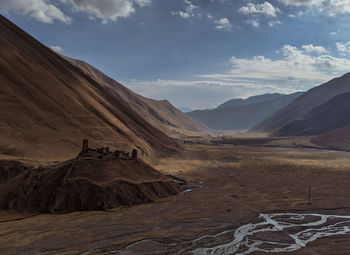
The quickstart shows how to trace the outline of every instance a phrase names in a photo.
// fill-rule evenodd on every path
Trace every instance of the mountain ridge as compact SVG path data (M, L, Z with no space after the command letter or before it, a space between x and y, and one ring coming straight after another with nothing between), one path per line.
M217 109L233 107L237 107L254 104L261 103L263 102L272 100L280 97L285 96L285 94L273 93L267 94L257 95L249 97L245 99L240 98L234 99L229 100L221 104L217 107Z
M278 136L298 136L313 135L317 135L328 132L332 130L340 128L345 126L350 125L350 91L336 96L332 98L323 104L313 109L307 114L303 117L290 122L281 128L277 130L274 134Z
M273 94L273 99L265 101L258 103L249 104L235 107L225 107L217 108L213 110L198 110L186 114L195 119L196 119L204 124L209 127L216 130L248 130L260 121L277 111L279 109L286 105L296 98L301 95L301 92L297 92L289 95L277 96L281 94Z
M204 125L195 120L190 118L172 105L168 100L155 100L141 96L135 93L110 77L106 75L101 71L82 60L77 60L66 57L66 59L74 65L78 66L84 72L99 82L118 90L117 94L113 91L110 92L127 104L133 109L145 116L149 117L147 120L154 126L158 128L168 135L176 138L181 130L184 134L184 131L193 132L202 132L208 130Z
M309 90L288 105L262 121L253 127L250 131L261 132L274 132L285 125L294 120L302 117L316 107L326 102L335 96L345 93L350 91L350 73L347 73L340 77L334 78L327 82L313 88Z

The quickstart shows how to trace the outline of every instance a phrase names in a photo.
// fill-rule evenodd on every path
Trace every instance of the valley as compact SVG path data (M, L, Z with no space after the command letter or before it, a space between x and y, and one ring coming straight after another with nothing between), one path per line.
M75 212L67 214L27 214L0 211L0 240L1 254L186 254L199 249L210 248L233 241L234 231L247 224L261 222L260 214L291 213L298 215L320 214L325 215L350 215L350 187L348 183L350 176L350 158L348 152L330 151L319 149L307 150L286 145L294 143L285 138L280 147L264 147L252 145L204 144L202 139L198 139L195 143L183 145L183 149L178 155L161 159L154 167L163 174L171 174L187 181L187 185L183 186L179 195L160 199L155 202L131 207L125 206L104 211L82 212ZM287 254L348 254L350 250L349 241L350 235L339 234L317 239L298 249L293 250ZM278 234L279 242L290 242L289 235L304 230L297 226L290 234L288 229ZM256 234L259 240L275 240L273 232ZM312 188L310 205L308 199L308 187ZM317 220L311 216L306 216L305 222ZM340 226L350 226L346 219ZM248 254L263 254L257 251Z
M307 55L316 50L319 54L329 52L321 46L304 45L300 48L283 45L283 59L276 63L283 66L292 56L307 56L330 72L319 79L306 79L307 84L288 76L302 61L295 61L283 67L283 74L265 72L276 67L275 60L261 56L246 60L231 57L232 68L255 67L248 73L232 70L226 75L193 75L193 79L211 77L212 81L178 81L161 78L165 69L172 70L172 76L179 80L178 70L186 61L179 60L177 65L166 66L172 62L157 51L142 59L132 53L133 38L126 40L128 47L120 50L118 42L104 55L113 57L113 64L101 64L104 59L90 58L88 52L66 51L74 56L84 56L113 76L109 76L87 62L62 55L63 49L58 46L46 46L0 14L0 147L0 255L72 254L87 255L118 254L122 255L181 254L242 254L307 254L350 255L350 85L350 73L346 73L347 68L335 72L328 64L329 56ZM184 99L189 100L182 109L194 109L184 114L172 104L173 96L178 96L177 106ZM172 16L194 17L198 7L190 4L187 9L194 13L172 12ZM162 69L150 69L159 55L163 58ZM217 30L229 22L227 18L214 21ZM153 97L148 98L131 90L147 92L153 91ZM151 4L148 0L134 0L141 7ZM291 73L307 76L302 66ZM110 77L126 78L127 87ZM102 47L90 46L89 51L98 52L106 50ZM217 77L226 77L225 82L217 83ZM174 51L177 56L186 55L184 51ZM264 64L263 73L254 70ZM138 11L129 1L131 12ZM101 26L108 27L108 20L103 20ZM210 65L203 63L196 72ZM257 86L262 74L264 82ZM200 89L208 90L204 94L198 93ZM224 99L216 108L211 106ZM208 1L217 4L228 1ZM248 84L238 85L248 78ZM146 45L142 45L143 51L148 52ZM340 77L325 81L341 73ZM89 22L94 22L94 17L89 17ZM125 37L117 35L122 42ZM313 78L318 75L311 70ZM130 32L127 36L139 34ZM140 21L142 27L148 25ZM63 5L70 1L61 1Z

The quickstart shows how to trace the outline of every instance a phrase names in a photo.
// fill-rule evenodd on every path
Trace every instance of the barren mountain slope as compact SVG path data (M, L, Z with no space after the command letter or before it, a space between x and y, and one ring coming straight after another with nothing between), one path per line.
M287 124L292 121L305 115L313 109L318 106L326 102L332 98L336 96L350 91L350 72L342 76L331 80L319 86L315 87L311 89L282 109L264 120L256 125L252 130L255 131L273 132Z
M350 125L350 92L336 96L325 103L315 108L303 117L295 120L289 123L276 131L275 134L279 136L294 136L313 135L317 135L328 132L335 129Z
M168 135L174 137L178 137L182 135L189 135L209 129L199 122L191 118L173 106L166 100L159 101L143 97L126 88L118 82L109 77L99 70L83 61L66 58L72 63L80 68L84 73L88 75L100 84L104 84L110 91L110 93L126 104L132 109L141 114L149 123L158 128Z
M177 149L178 145L164 133L150 124L145 118L149 119L143 112L139 113L118 96L117 92L87 75L79 68L33 38L5 18L0 15L0 130L0 154L40 158L63 159L72 157L72 153L79 153L81 138L88 138L92 145L108 145L127 150L135 147L139 149L141 157L148 157L154 153L160 155L169 153Z

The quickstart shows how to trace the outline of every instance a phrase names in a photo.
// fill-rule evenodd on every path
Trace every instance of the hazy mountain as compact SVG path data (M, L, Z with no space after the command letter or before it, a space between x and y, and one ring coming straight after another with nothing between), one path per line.
M254 104L261 103L267 101L268 101L284 96L283 94L273 93L275 94L266 94L248 97L247 99L240 99L242 98L237 99L233 99L229 100L222 104L217 107L218 109L222 108L237 107Z
M277 111L287 105L303 93L298 92L290 95L286 95L274 94L266 96L268 97L273 97L273 99L267 100L259 103L247 104L242 106L232 107L223 107L212 110L199 110L188 113L187 114L191 117L201 122L211 128L217 130L238 130L249 129L264 119ZM264 95L260 97L254 97L260 100L266 97Z
M87 137L92 145L108 145L127 150L134 147L139 149L141 157L151 156L152 152L159 154L165 154L178 148L177 143L163 132L167 130L168 134L179 132L196 131L205 128L165 101L157 101L144 98L132 92L103 74L96 69L80 61L69 60L56 53L33 38L5 18L0 16L0 111L1 127L0 138L0 154L36 157L66 158L79 151L81 139Z
M350 92L348 92L343 94L336 96L325 103L315 108L303 117L295 120L289 123L276 131L275 134L279 136L290 136L311 135L315 135L324 133L345 126L350 125Z
M291 103L279 111L264 120L255 126L252 130L255 131L264 131L273 132L287 124L292 121L302 117L308 113L313 109L317 107L326 102L332 98L336 96L350 91L350 72L340 77L333 79L319 86L313 88L308 91L299 97Z

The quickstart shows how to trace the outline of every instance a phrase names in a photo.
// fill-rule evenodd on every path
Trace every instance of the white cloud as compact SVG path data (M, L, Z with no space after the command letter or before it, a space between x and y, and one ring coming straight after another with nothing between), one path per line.
M45 0L2 0L0 4L0 10L5 12L9 12L13 11L20 14L24 15L28 15L33 18L41 22L46 23L52 23L56 20L67 24L71 24L72 19L63 13L59 8Z
M267 2L265 2L261 4L256 4L248 3L247 6L246 6L239 8L238 12L239 12L246 15L257 14L259 14L272 17L276 17L279 12L280 12L279 8L274 7L271 3Z
M139 6L143 7L152 3L150 2L153 0L135 0L135 1Z
M74 11L85 13L91 17L95 17L101 19L103 23L108 23L108 21L116 21L120 18L128 18L131 14L135 12L135 4L143 7L151 3L151 0L105 0L101 1L93 0L61 0L61 2L72 5Z
M111 20L115 21L119 18L123 17L124 18L128 17L135 12L135 5L143 7L151 3L151 0L86 0L60 0L62 3L71 5L74 11L80 12L88 14L90 19L98 18L102 19L103 23L106 23ZM7 12L13 11L20 14L29 16L44 23L52 23L56 20L69 24L72 22L72 18L66 15L56 6L49 2L55 2L52 0L1 0L0 7L0 11Z
M230 22L227 18L222 18L218 20L216 20L214 21L215 27L215 29L221 30L224 29L231 29L232 27L231 23Z
M268 22L268 26L272 27L282 24L282 22L278 20L272 20Z
M279 2L281 2L285 4L285 5L298 6L304 6L312 8L320 12L324 12L332 16L334 16L337 14L346 14L350 13L350 0L279 0Z
M251 19L246 20L246 22L256 28L260 26L260 22L258 18L255 16L260 15L261 15L269 17L277 17L279 12L281 12L279 8L275 7L270 3L269 2L265 2L261 4L257 4L249 3L247 5L242 7L238 9L238 12L247 15L253 15L254 17L249 18ZM278 20L271 20L267 23L269 27L273 27L282 24L282 22Z
M328 51L322 46L315 46L311 44L307 44L309 45L303 45L302 48L303 50L304 48L305 52L310 53L315 53L320 54L325 53Z
M249 19L251 20L247 20L246 23L252 25L252 26L257 28L258 26L259 28L260 23L259 25L259 20L255 19Z
M198 11L199 7L195 5L189 0L184 0L185 6L185 10L183 11L174 11L170 13L174 16L178 16L185 19L188 19L192 17L200 17L201 15Z
M193 16L190 14L191 13L180 11L175 11L177 12L172 12L173 17L174 16L178 16L182 18L187 19Z
M297 48L286 44L283 48L278 51L281 55L280 59L273 60L262 56L256 56L251 59L243 59L232 57L230 61L232 68L228 73L220 74L201 75L197 77L211 79L218 81L229 81L243 84L250 83L258 84L262 86L272 84L280 88L294 90L308 88L322 83L332 78L343 74L349 71L350 61L344 58L338 58L328 55L312 56Z
M50 46L51 49L59 53L60 53L64 52L63 48L59 46Z
M348 53L350 53L350 41L349 41L345 43L338 42L336 43L336 47L339 52L343 54Z

